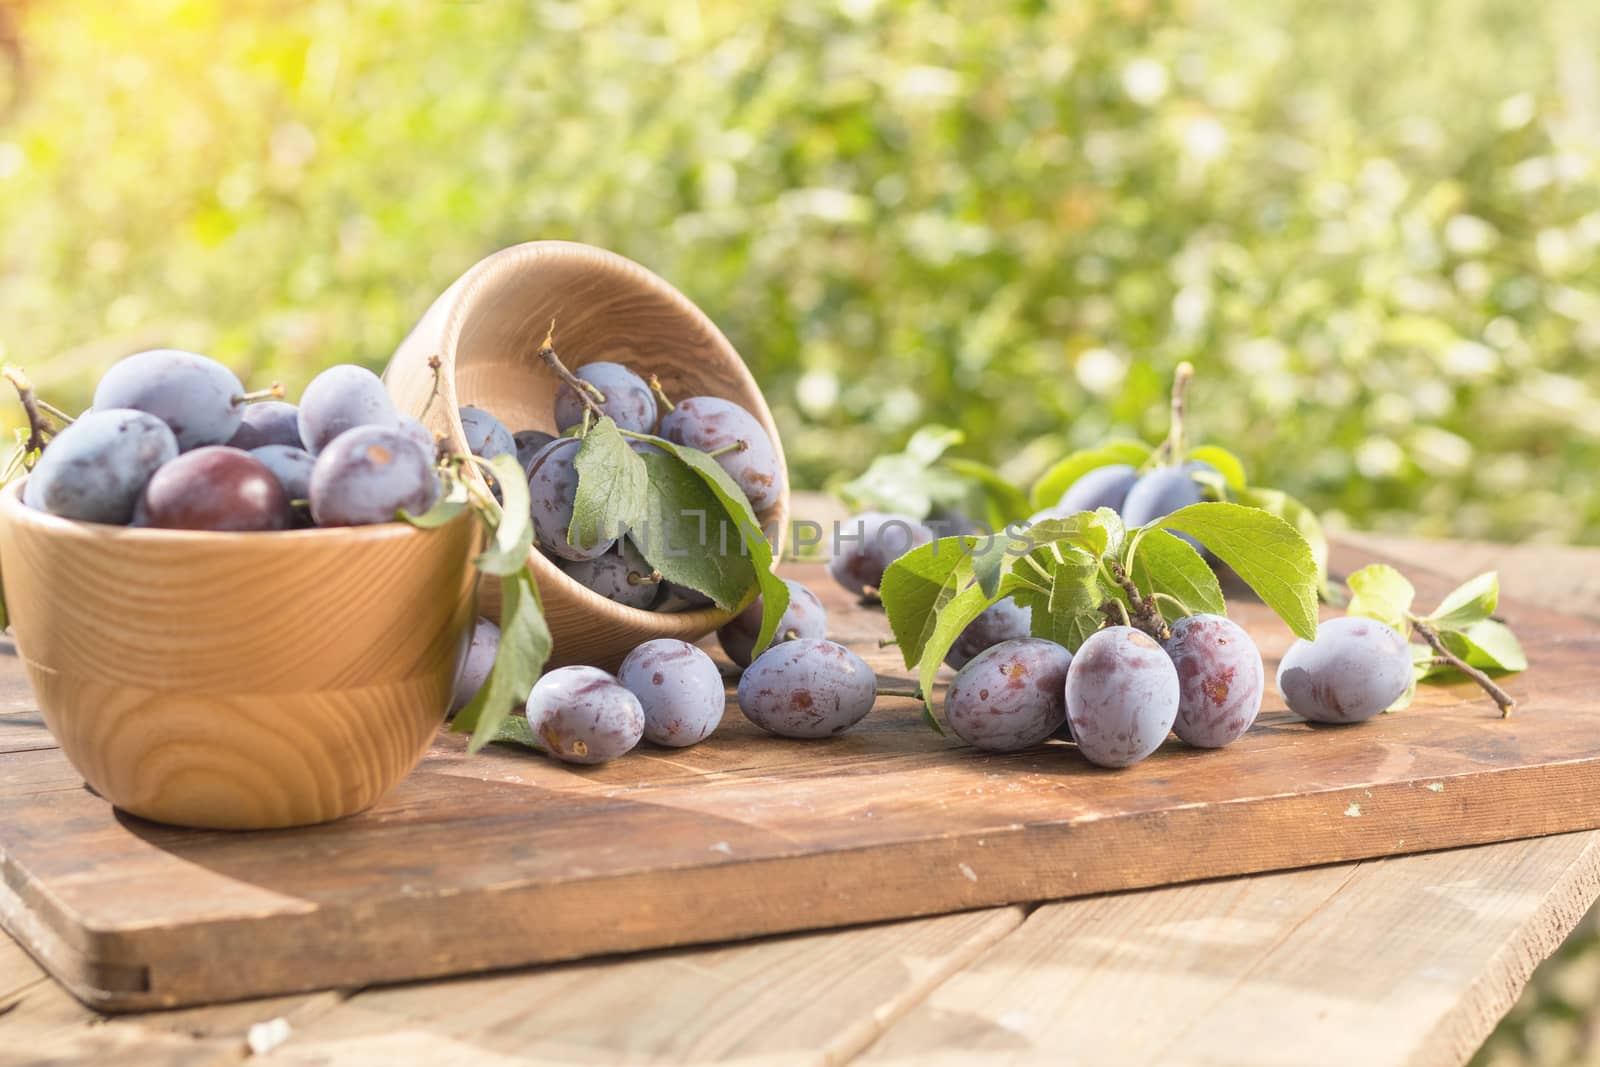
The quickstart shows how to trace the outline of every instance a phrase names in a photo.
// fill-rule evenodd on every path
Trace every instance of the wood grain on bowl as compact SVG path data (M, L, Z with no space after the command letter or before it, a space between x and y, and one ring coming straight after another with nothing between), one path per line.
M48 727L74 767L96 791L126 811L159 821L195 827L254 829L322 822L366 809L407 773L422 755L446 712L458 650L475 611L471 557L478 540L477 526L466 519L429 532L398 524L355 528L236 534L134 529L72 522L23 506L16 483L0 493L0 567L18 649Z
M623 363L642 376L657 375L670 398L710 395L736 402L751 412L772 440L781 466L784 457L776 426L755 379L716 324L670 284L638 264L602 249L566 242L541 240L504 249L479 262L442 294L398 348L383 377L399 408L421 415L461 453L467 450L457 408L468 404L491 411L512 430L538 429L556 433L553 405L559 380L536 354L553 322L556 348L569 369L600 360ZM614 669L637 644L659 636L693 640L715 629L729 617L716 609L665 615L622 606L576 584L535 550L530 560L555 642L551 666L580 662ZM781 541L790 511L787 484L775 505L757 516ZM485 582L482 600L485 615L497 614L498 586ZM439 396L429 407L436 380L428 360L436 354L442 362Z

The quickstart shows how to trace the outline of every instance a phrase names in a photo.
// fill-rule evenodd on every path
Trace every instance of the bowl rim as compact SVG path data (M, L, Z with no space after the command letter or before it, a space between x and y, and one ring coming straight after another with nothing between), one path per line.
M760 399L761 410L751 413L768 433L784 474L785 484L776 508L777 534L773 555L779 561L789 518L790 487L787 460L763 391L743 358L712 319L681 291L646 266L612 251L580 242L546 239L519 243L497 250L475 263L449 288L454 291L440 337L441 372L447 389L440 391L447 400L445 415L452 450L466 452L466 438L459 412L461 401L456 384L456 352L468 317L488 286L487 275L513 269L533 269L541 263L577 258L591 265L598 261L625 274L699 324L747 391ZM760 595L759 585L751 596L728 611L714 605L690 611L664 613L626 605L603 596L574 579L536 545L529 549L529 565L537 581L560 580L576 597L579 604L598 614L609 614L619 622L650 629L715 631L726 625ZM488 489L476 464L468 464L469 475Z
M276 531L204 531L116 525L69 518L40 510L22 502L21 493L28 476L22 476L0 488L0 520L46 531L52 537L146 545L180 545L224 547L258 547L265 544L268 537L273 545L311 541L324 542L337 539L360 544L379 543L404 537L423 536L442 530L465 517L465 513L438 527L423 529L398 520L365 526L314 527Z

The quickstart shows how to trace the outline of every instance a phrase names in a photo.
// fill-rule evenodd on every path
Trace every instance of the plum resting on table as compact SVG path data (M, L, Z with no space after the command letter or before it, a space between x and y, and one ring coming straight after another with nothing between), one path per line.
M449 710L452 715L467 706L487 680L495 662L501 630L492 620L478 618L475 623L468 645L463 652L453 685L451 701Z
M612 676L595 667L570 666L548 672L535 683L526 702L525 713L532 733L553 757L570 763L597 764L619 757L635 747L643 735L645 716L640 700Z
M618 671L618 681L638 698L645 716L643 737L653 743L676 748L697 744L711 734L720 722L727 702L725 684L718 668L704 651L682 640L663 638L644 642L627 655Z
M962 667L948 687L944 704L946 721L959 738L977 748L997 752L1016 752L1035 746L1050 738L1066 720L1065 683L1073 656L1065 647L1042 638L1007 640L982 651Z
M1249 729L1260 711L1264 690L1264 667L1256 644L1240 626L1225 617L1209 614L1197 614L1174 621L1165 647L1177 670L1180 686L1179 708L1173 729L1180 739L1197 748L1219 748L1233 741Z
M1112 626L1092 634L1078 649L1067 672L1065 695L1071 732L1085 758L1098 765L1113 768L1127 767L1147 757L1162 745L1177 716L1180 688L1177 670L1168 655L1154 639L1130 626Z
M1280 662L1276 683L1290 710L1306 719L1326 723L1351 723L1371 718L1394 704L1409 688L1414 673L1410 648L1404 636L1380 621L1358 616L1346 616L1321 623L1315 641L1297 640Z
M930 543L934 539L931 531L920 522L904 514L866 512L850 518L840 525L837 535L836 551L829 563L829 574L844 588L860 597L880 588L886 568L911 549Z
M843 732L868 714L876 699L876 677L870 668L853 652L833 642L814 639L801 639L778 643L761 655L744 671L738 686L738 704L745 715L758 726L780 736L807 739L825 738Z
M954 669L960 670L978 654L1000 643L1030 636L1032 613L1030 608L1017 605L1012 597L1008 596L989 606L964 628L945 655L944 662Z
M773 639L773 643L802 638L822 638L826 636L826 612L819 599L805 585L790 579L783 579L790 595L788 606L781 617ZM760 630L764 605L763 597L757 597L749 606L718 630L717 635L722 648L732 662L741 667L747 667L754 657L754 646Z

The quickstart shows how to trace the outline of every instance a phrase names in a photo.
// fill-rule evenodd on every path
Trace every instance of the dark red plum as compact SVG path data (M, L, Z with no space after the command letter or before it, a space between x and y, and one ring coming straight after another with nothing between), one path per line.
M1197 748L1220 748L1247 732L1259 713L1264 693L1264 664L1255 643L1243 629L1225 617L1209 614L1198 614L1177 620L1171 626L1171 637L1164 645L1176 668L1180 685L1179 707L1173 730L1181 740Z
M153 528L239 532L285 530L292 520L288 494L268 467L248 452L224 446L206 446L180 455L157 470L146 486L142 519Z
M832 641L801 639L779 643L756 658L743 674L738 685L738 704L748 719L769 732L786 737L804 739L826 738L845 731L866 716L876 700L876 675L858 655Z
M649 434L655 425L657 416L656 398L646 382L638 375L621 364L598 360L578 368L574 373L575 377L596 387L605 398L596 402L601 410L615 422L620 429ZM571 386L563 382L557 389L554 405L555 424L562 430L581 425L585 406Z
M783 490L784 474L774 445L754 416L737 404L717 397L699 396L683 400L662 418L660 436L674 443L695 448L708 453L722 452L715 458L749 500L751 507L758 514L776 504ZM742 443L743 448L729 448Z
M464 652L454 681L449 712L453 715L467 706L486 682L495 662L501 632L499 626L487 619L479 618L475 623L469 643Z
M565 762L593 765L613 760L636 747L643 735L645 716L640 700L611 675L593 666L568 666L545 673L532 688L524 710L532 733L552 756Z
M1372 718L1394 704L1412 683L1413 667L1410 646L1400 633L1380 621L1358 616L1346 616L1321 623L1315 641L1297 640L1281 660L1276 684L1290 710L1308 720L1326 723L1352 723Z
M1038 745L1050 738L1066 721L1065 684L1073 656L1064 646L1036 637L1003 641L981 652L963 666L949 685L945 699L945 718L952 731L966 743L988 752L1016 752Z
M341 364L326 369L312 379L301 396L298 418L302 442L307 451L318 454L342 434L354 428L372 426L395 429L399 416L381 380L366 368L350 364Z
M1028 637L1031 633L1031 609L1017 605L1012 597L1005 597L988 607L963 630L944 657L944 663L955 669L961 669L980 653L1002 642Z
M790 595L789 603L776 629L774 642L806 638L819 639L826 637L826 612L819 599L806 587L797 581L784 579ZM739 667L747 667L754 657L756 640L759 635L764 603L760 596L718 631L718 640L729 659Z
M578 473L574 465L580 442L577 438L561 438L552 442L536 454L528 469L531 516L538 544L565 559L573 561L589 560L605 554L615 543L615 538L602 540L592 545L580 546L571 544L568 539L578 484Z
M51 439L24 485L23 502L33 508L70 519L125 526L133 520L148 482L156 471L179 454L178 442L168 425L154 414L132 409L101 409L81 416Z
M891 513L865 512L846 520L838 527L835 551L829 563L829 574L844 588L859 596L875 594L889 565L911 549L930 543L934 539L931 531L919 521L906 515Z
M195 353L172 349L157 349L131 355L114 364L97 384L92 403L93 410L134 409L150 413L166 423L174 435L180 451L226 443L238 429L243 417L242 384L230 370L216 361Z
M1091 470L1080 477L1065 491L1057 506L1059 511L1069 514L1106 507L1120 513L1132 487L1139 478L1135 467L1125 464L1113 464Z
M1176 667L1161 646L1152 638L1131 626L1112 626L1092 634L1075 653L1066 677L1065 694L1071 732L1084 756L1092 763L1109 768L1124 768L1145 759L1163 743L1174 723L1178 708L1180 687Z
M639 699L645 718L643 737L653 743L671 747L684 747L698 743L710 735L721 721L726 703L726 687L720 672L709 656L698 647L680 640L664 638L646 641L628 654L618 671L618 681Z
M310 482L310 505L313 518L319 526L357 526L396 521L400 509L417 516L429 510L437 499L440 491L439 475L414 442L397 429L377 426L361 426L344 432L317 456Z

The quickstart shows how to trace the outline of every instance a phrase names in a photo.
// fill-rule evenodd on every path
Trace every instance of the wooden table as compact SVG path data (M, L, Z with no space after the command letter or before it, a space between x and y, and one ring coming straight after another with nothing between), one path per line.
M1559 945L1600 893L1600 831L1505 844L763 940L397 987L327 992L190 1010L105 1018L77 1004L8 937L0 933L0 1065L44 1063L230 1064L275 1044L269 1062L298 1065L426 1063L433 1066L638 1062L802 1064L879 1063L1447 1064L1465 1062L1515 1000L1533 967ZM1354 543L1400 560L1462 577L1497 567L1511 593L1526 598L1560 594L1564 608L1600 619L1600 551L1364 538Z

